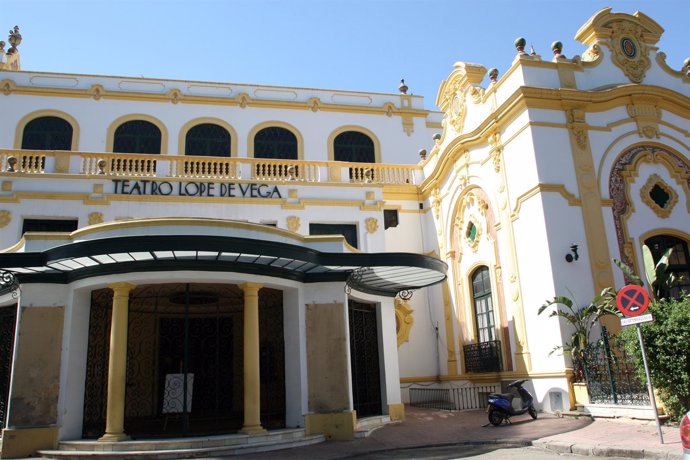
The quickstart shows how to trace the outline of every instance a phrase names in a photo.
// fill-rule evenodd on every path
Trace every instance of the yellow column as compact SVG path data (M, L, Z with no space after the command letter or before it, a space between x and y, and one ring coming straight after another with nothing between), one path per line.
M113 442L126 440L130 437L124 433L124 421L127 345L129 296L129 292L137 285L124 283L115 283L108 286L114 293L113 298L109 356L106 432L98 441Z
M258 293L262 285L257 283L244 283L238 286L244 291L244 424L240 432L247 434L253 434L265 432L260 423L260 366Z

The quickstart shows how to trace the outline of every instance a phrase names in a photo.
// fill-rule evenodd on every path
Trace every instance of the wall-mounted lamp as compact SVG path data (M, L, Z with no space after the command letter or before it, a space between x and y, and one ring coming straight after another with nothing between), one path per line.
M578 249L577 245L574 244L570 246L571 253L567 254L566 254L565 258L568 263L570 263L579 259Z

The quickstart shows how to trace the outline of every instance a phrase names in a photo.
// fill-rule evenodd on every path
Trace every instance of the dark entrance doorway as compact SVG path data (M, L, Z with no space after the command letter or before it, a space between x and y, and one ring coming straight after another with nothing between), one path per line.
M130 296L125 409L125 432L135 438L226 433L240 430L243 420L243 291L234 285L192 284L165 284L137 287ZM282 291L262 287L259 293L259 302L262 384L262 424L267 428L281 428L285 426L285 386ZM109 341L112 294L110 288L92 292L85 400L83 438L101 437L105 427ZM171 378L179 377L178 383L183 382L184 373L191 377L187 387L176 390L178 401L185 401L184 392L188 395L188 405L171 411ZM264 369L271 377L264 383Z
M0 308L0 430L5 427L9 395L9 389L10 385L14 342L17 305Z
M351 356L353 403L358 418L381 414L381 393L379 359L377 318L375 305L349 300L349 309L350 352Z

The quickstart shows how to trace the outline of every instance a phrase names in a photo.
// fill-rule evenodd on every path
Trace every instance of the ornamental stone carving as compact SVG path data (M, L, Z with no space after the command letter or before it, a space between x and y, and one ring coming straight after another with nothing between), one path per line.
M287 224L288 230L289 230L293 232L298 232L301 224L300 219L299 217L295 216L290 216L288 217L287 218Z
M643 43L643 30L639 25L625 21L615 23L611 24L612 29L611 44L613 55L613 61L625 74L633 83L641 83L645 77L646 71L650 68L651 64L648 47Z
M484 90L480 85L486 73L486 68L478 64L459 62L454 65L454 70L448 78L442 85L439 91L439 96L437 100L437 104L445 113L445 120L455 131L459 133L463 130L467 109L466 99L469 94L475 104L483 102Z
M1 212L0 210L0 228L3 228L7 226L11 221L11 212L6 210L2 210Z
M640 193L642 201L660 218L668 218L671 214L674 207L678 201L678 193L659 176L656 174L651 174L645 185L641 188Z
M372 217L368 217L370 218L365 219L365 223L366 227L368 233L372 234L376 232L379 228L379 224L377 219Z
M99 224L104 222L104 217L102 213L98 212L93 212L88 215L88 224L90 225L94 225Z
M397 341L398 347L403 343L409 341L409 334L414 322L414 319L412 315L413 311L406 300L396 297L394 302L395 304L396 331L397 335Z

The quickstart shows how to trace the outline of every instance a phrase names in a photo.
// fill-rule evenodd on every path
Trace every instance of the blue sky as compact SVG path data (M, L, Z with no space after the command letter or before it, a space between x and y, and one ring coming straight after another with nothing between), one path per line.
M404 77L411 93L425 96L425 106L433 110L439 85L449 75L456 61L474 62L506 72L515 56L514 39L522 35L544 59L551 59L550 43L561 40L567 57L582 53L586 47L572 39L579 27L597 11L610 5L614 12L644 12L666 29L658 47L667 54L667 62L678 70L690 53L687 29L690 18L690 0L641 0L633 1L553 0L495 1L386 0L1 0L5 29L19 24L23 39L20 49L23 70L162 78L396 93L400 79Z

